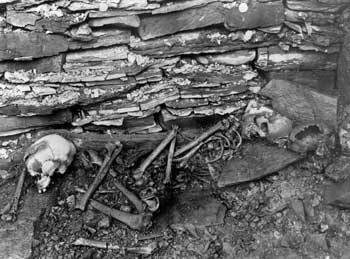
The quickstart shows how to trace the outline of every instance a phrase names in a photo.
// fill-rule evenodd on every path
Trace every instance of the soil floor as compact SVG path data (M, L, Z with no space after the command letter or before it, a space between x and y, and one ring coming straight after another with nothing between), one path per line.
M121 223L89 207L83 212L74 208L79 195L79 190L86 189L93 180L99 167L87 161L86 156L80 155L65 175L55 177L49 191L44 194L37 194L33 180L26 177L26 194L21 204L21 210L28 208L29 212L19 217L19 224L32 216L34 228L29 227L20 233L16 230L17 235L25 236L29 233L35 233L29 239L23 238L12 239L12 246L7 240L0 243L8 242L6 249L22 258L29 255L19 251L29 250L33 259L114 258L257 258L318 258L350 258L350 211L326 204L324 200L324 191L334 180L322 170L315 170L308 159L296 164L291 165L276 173L255 181L218 189L210 174L206 174L203 170L174 170L172 186L161 185L166 163L166 157L160 157L147 171L147 186L156 189L161 201L161 210L153 217L153 226L146 231L141 232L132 230ZM127 211L136 211L116 187L116 179L136 193L140 192L142 187L136 186L130 177L132 161L131 153L118 157L111 170L93 198L109 206ZM79 237L108 242L117 246L121 249L104 249L71 245ZM6 204L15 186L15 179L0 187L0 206ZM148 247L155 246L149 255L134 253L127 247ZM2 222L0 236L10 235L9 227ZM36 197L47 197L40 200ZM21 242L26 242L22 247Z

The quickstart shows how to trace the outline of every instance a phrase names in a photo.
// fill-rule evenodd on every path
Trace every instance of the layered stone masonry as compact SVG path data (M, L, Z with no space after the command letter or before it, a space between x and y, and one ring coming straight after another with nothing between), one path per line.
M165 123L182 118L193 118L229 114L244 108L252 93L257 91L270 79L288 79L332 93L338 52L347 27L349 12L349 0L202 0L175 1L161 0L83 0L79 1L31 0L0 0L0 135L18 134L34 128L67 123L77 127L107 126L129 132L145 133L161 131L158 118Z

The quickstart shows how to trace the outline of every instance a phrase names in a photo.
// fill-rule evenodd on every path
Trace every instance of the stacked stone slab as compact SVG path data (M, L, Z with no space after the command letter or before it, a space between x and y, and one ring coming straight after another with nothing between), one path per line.
M306 85L329 91L333 91L337 55L346 27L350 1L342 0L253 0L249 1L219 0L190 0L186 1L156 0L107 0L85 1L25 0L0 0L0 135L18 134L35 128L63 124L89 129L104 128L122 130L126 132L145 133L163 131L164 125L186 119L206 118L212 116L223 116L241 111L254 92L261 88L267 80L274 78L294 80Z

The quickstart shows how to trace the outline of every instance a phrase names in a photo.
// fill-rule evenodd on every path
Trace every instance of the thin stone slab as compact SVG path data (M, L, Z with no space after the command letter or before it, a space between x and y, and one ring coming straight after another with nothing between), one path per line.
M32 251L32 245L34 234L34 224L46 208L52 206L56 194L52 191L42 194L37 193L33 188L24 196L24 203L22 209L20 209L17 221L13 223L0 222L0 259L25 259L30 258ZM6 194L2 192L1 199L9 199L12 193L10 188ZM5 200L1 200L1 204L3 204Z
M225 30L209 29L202 29L204 30L199 30L174 34L170 36L145 41L135 40L131 41L130 46L132 51L138 54L157 57L167 57L188 54L211 53L220 53L230 51L256 48L278 44L279 39L276 35L253 30L243 31L229 32Z
M140 20L138 16L134 15L130 16L110 17L105 18L93 19L89 21L90 28L91 27L100 27L108 25L137 28L140 26Z
M52 35L44 33L26 32L11 32L7 33L0 33L0 60L29 60L40 57L53 56L68 50L68 43L67 39L63 36L59 35Z
M152 14L158 14L174 12L180 11L192 8L196 8L207 5L207 4L212 3L218 1L216 0L192 0L188 1L183 1L173 2L172 4L168 5L164 5L152 11Z
M130 30L121 30L114 28L112 29L105 29L97 30L92 32L91 35L93 38L93 40L87 42L75 40L76 41L70 41L69 44L69 49L73 50L80 49L93 49L101 47L105 47L114 45L125 44L129 44L130 40L131 32Z
M177 32L189 30L206 27L211 25L220 24L224 22L224 18L221 12L221 4L217 3L213 3L203 7L193 9L189 9L184 11L165 14L155 15L141 18L141 25L138 31L141 38L144 40L150 39L166 35L172 34Z
M288 9L285 10L286 19L287 21L299 23L297 22L308 22L312 24L319 25L328 25L331 21L331 23L335 23L337 19L339 19L340 14L329 13L313 12L309 12L295 11Z
M255 62L256 67L265 71L297 70L314 70L318 69L323 70L335 70L337 66L337 53L329 54L312 51L291 50L287 52L284 51L278 47L273 46L268 48L259 48L257 54L257 58Z
M233 159L227 162L219 178L217 183L219 187L224 187L244 182L256 180L276 172L295 162L303 158L298 154L288 150L262 143L256 143L254 144L247 144L242 153L242 157Z
M17 70L22 70L27 71L34 70L38 73L56 72L60 72L61 71L62 63L62 59L63 61L62 55L58 55L56 56L36 59L28 61L4 61L0 62L0 72L13 72Z
M233 66L245 64L254 60L256 56L256 51L254 50L239 50L239 51L223 53L224 54L206 55L205 55L197 57L197 61L204 65L212 64L219 63L217 64L231 65Z
M17 0L0 0L0 4L7 4L15 2Z
M265 27L282 24L284 20L284 8L282 2L280 1L268 4L260 3L254 0L249 6L247 12L242 12L236 7L219 3L212 3L205 6L181 11L164 14L155 15L141 18L141 25L138 31L141 38L145 40L171 34L178 32L202 28L212 25L225 24L225 27L231 30L250 29L260 27Z
M127 57L128 50L126 46L122 46L118 47L112 47L101 49L87 50L76 52L72 52L67 54L66 58L66 62L87 62L104 61L115 60L126 59Z
M10 11L9 10L6 14L6 22L14 26L19 27L24 27L28 25L35 25L36 21L40 19L40 16L36 15L32 13Z
M248 8L246 12L242 12L239 8L228 8L228 10L224 12L225 14L225 19L224 24L227 29L234 31L240 29L245 29L262 28L266 27L279 25L284 22L284 7L283 2L279 0L272 2L266 3L262 3L258 1L253 0L248 4Z
M319 0L317 1L321 3L336 4L346 4L350 3L350 0Z
M34 230L33 222L30 220L17 220L19 221L11 225L10 223L0 226L0 259L26 259L30 257L31 253L31 249Z
M336 124L336 118L337 100L335 97L326 95L318 92L303 85L299 85L291 81L279 80L272 80L258 93L272 99L272 105L274 110L295 121L302 123L308 123L316 121L321 121L330 126L334 127Z
M337 79L336 83L342 98L343 105L347 105L350 104L350 88L348 83L350 79L350 33L347 33L344 39L344 41L340 54L339 54L337 70Z
M266 77L268 81L275 79L279 80L283 80L292 81L296 83L310 88L320 92L331 96L335 96L336 94L335 82L336 78L336 72L328 70L329 71L321 70L304 71L294 70L285 70L283 71L270 71L266 73Z
M84 14L67 14L60 16L50 16L52 17L42 16L29 12L15 11L7 11L6 16L6 22L16 27L20 27L29 30L39 32L61 33L65 33L70 27L83 22L86 18ZM59 11L56 12L60 13Z
M305 11L322 12L326 12L335 13L345 9L345 3L344 1L341 2L337 1L331 1L320 3L321 1L308 0L308 1L291 0L287 0L286 3L287 8L298 11Z
M21 10L32 6L36 6L37 5L46 3L52 1L50 0L22 0L18 1L5 0L5 2L7 1L12 2L16 2L14 6L15 9L17 10Z
M64 124L72 122L72 113L68 110L64 110L51 115L41 116L31 116L19 117L15 116L5 117L0 117L0 132L12 131L12 130L32 128L39 127L48 127L48 126Z

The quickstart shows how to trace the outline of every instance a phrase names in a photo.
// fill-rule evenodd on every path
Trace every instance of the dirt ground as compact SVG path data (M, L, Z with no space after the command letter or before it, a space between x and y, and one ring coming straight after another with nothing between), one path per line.
M157 160L147 171L148 183L158 190L161 201L161 210L154 218L152 227L144 232L135 231L89 207L85 212L73 209L80 189L87 189L99 167L88 162L83 156L79 156L65 175L55 177L49 194L54 198L51 208L45 211L35 225L32 259L51 258L159 258L316 258L350 258L350 211L327 205L324 200L324 189L334 181L334 177L315 167L310 157L299 163L291 165L276 173L259 180L219 189L203 166L194 170L175 170L172 186L165 186L161 184L166 162L165 155ZM134 211L128 202L115 187L116 178L136 193L140 191L134 184L130 176L133 150L117 159L111 172L95 194L93 198L114 208ZM71 245L79 237L102 241L106 241L124 248L120 249L101 249ZM149 255L141 255L130 252L124 247L140 247L150 245L158 247ZM35 187L30 179L27 188L32 191Z

